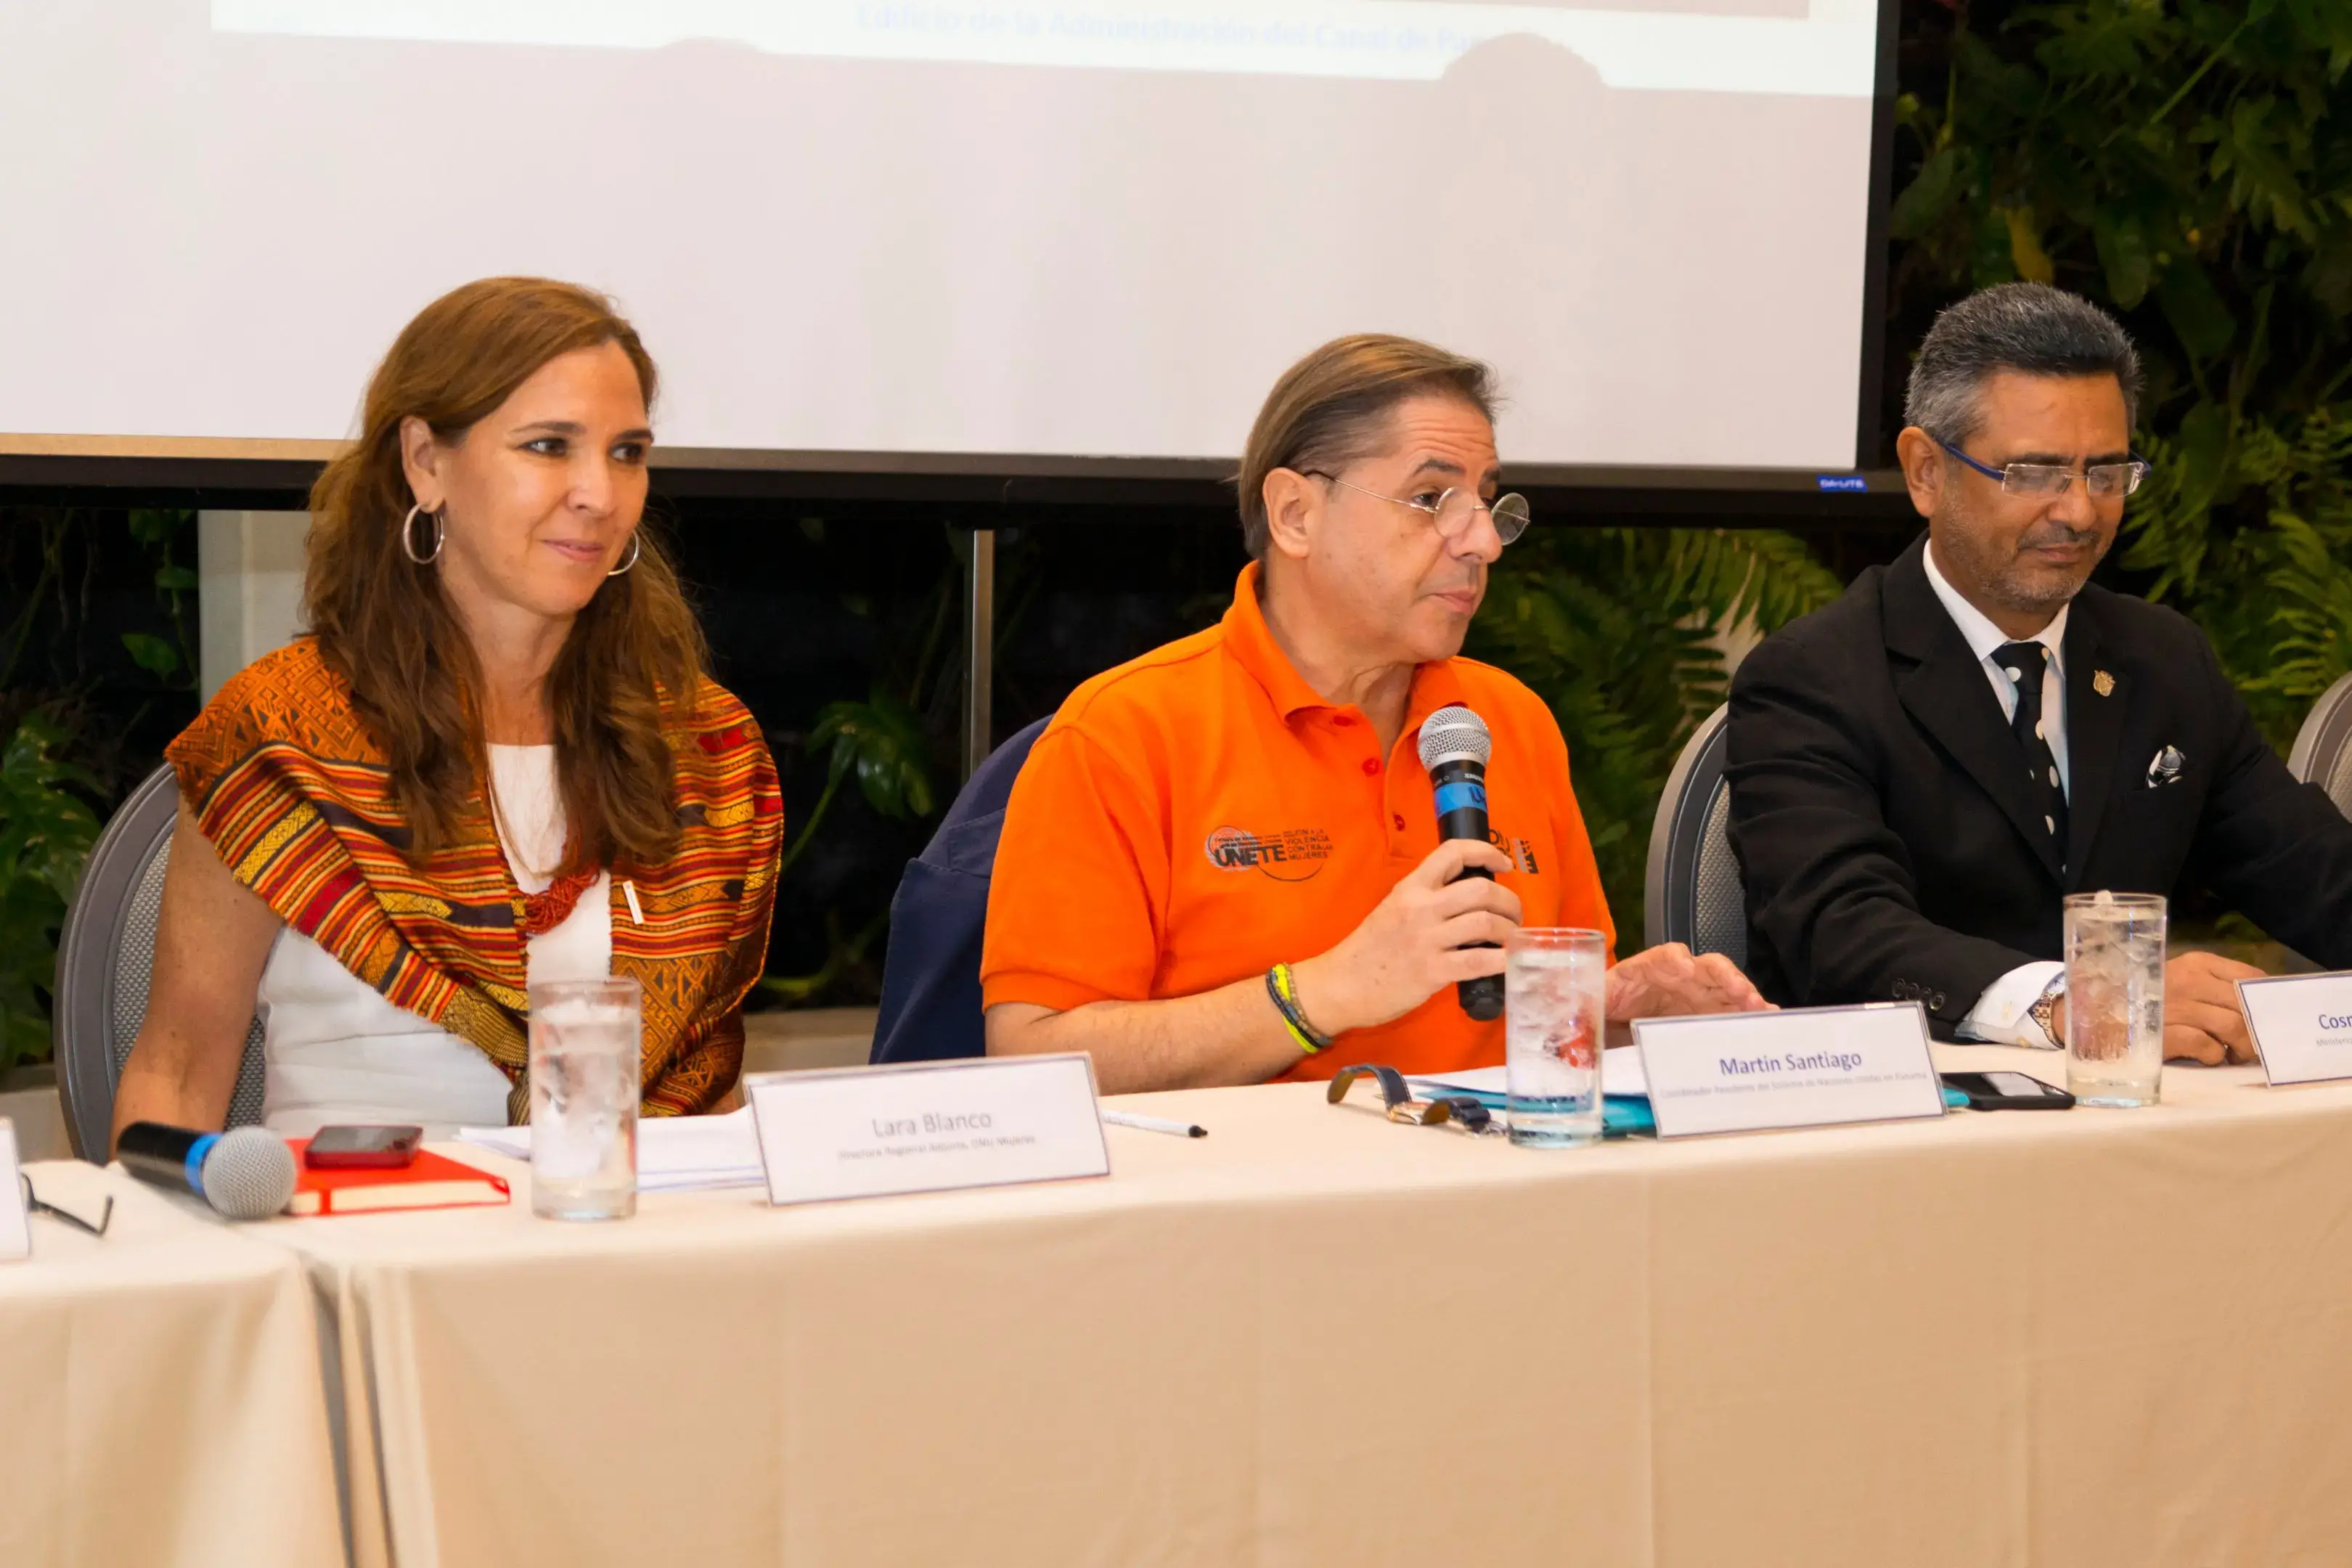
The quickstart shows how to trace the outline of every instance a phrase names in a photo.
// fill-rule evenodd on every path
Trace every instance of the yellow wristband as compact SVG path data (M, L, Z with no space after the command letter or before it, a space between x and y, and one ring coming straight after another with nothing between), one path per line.
M1277 963L1266 973L1266 983L1269 993L1290 1035L1304 1052L1312 1055L1328 1047L1333 1040L1317 1031L1308 1024L1299 1005L1291 967L1286 963Z
M1299 1026L1286 1015L1283 1018L1284 1026L1294 1042L1305 1055L1318 1054L1322 1048L1317 1045L1300 1030Z

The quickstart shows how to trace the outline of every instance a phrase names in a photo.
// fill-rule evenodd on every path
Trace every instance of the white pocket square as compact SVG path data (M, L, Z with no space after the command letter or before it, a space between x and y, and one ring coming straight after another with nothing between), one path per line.
M2167 745L2152 758L2147 769L2146 786L2152 789L2177 783L2186 765L2186 755L2175 746Z

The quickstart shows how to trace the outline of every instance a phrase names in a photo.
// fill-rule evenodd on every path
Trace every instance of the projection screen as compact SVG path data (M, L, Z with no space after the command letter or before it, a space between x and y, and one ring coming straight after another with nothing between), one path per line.
M638 322L667 378L656 423L664 446L725 454L828 453L1228 458L1276 374L1303 351L1339 332L1384 330L1426 337L1495 363L1508 400L1501 444L1513 464L1843 469L1856 461L1879 19L1876 0L0 0L0 439L111 437L112 446L343 438L367 374L404 320L446 288L487 273L551 274L609 289Z

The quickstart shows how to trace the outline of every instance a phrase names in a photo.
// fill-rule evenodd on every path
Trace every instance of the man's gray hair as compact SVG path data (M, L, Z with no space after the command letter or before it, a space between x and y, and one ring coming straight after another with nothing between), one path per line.
M2113 375L2121 388L2128 423L2135 426L2143 377L2137 353L2119 322L2092 301L2044 284L2020 281L1985 289L1942 310L1922 343L1908 381L1905 422L1957 447L1975 433L1980 422L1979 391L1993 373L2005 370L2050 378Z

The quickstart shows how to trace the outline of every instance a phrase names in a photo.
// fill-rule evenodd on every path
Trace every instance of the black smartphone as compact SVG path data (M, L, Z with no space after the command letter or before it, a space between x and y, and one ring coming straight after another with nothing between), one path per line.
M1943 1083L1966 1094L1970 1109L1984 1110L2060 1110L2073 1107L2076 1101L2071 1094L2022 1072L1997 1070L1981 1072L1948 1072L1940 1075Z
M309 1166L323 1169L370 1168L404 1168L414 1163L422 1137L422 1127L396 1125L341 1125L322 1127L308 1144L304 1158Z

